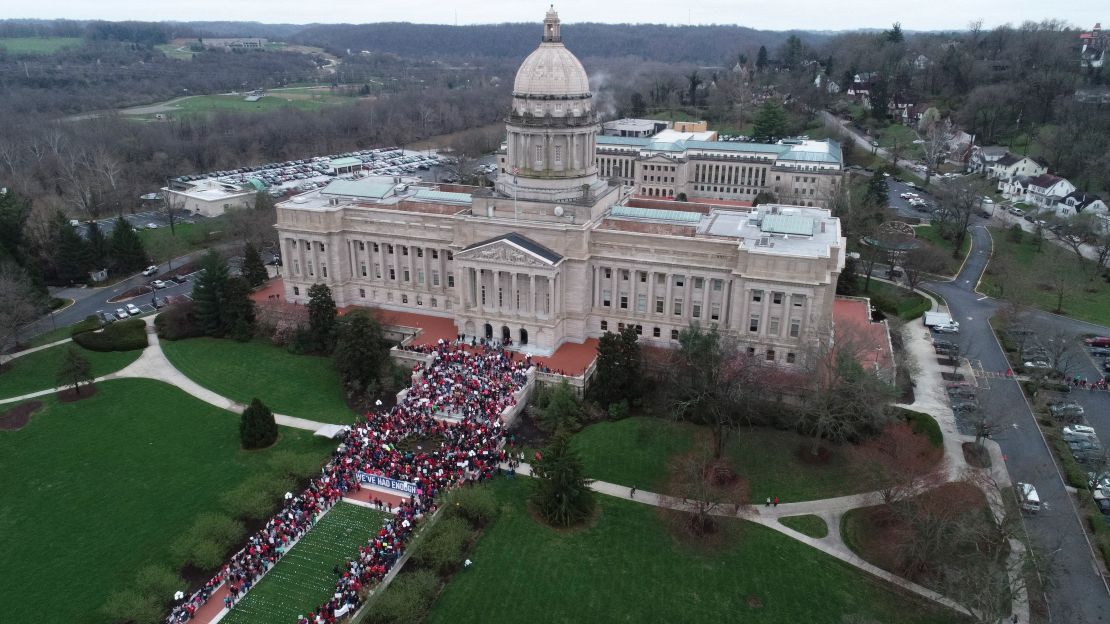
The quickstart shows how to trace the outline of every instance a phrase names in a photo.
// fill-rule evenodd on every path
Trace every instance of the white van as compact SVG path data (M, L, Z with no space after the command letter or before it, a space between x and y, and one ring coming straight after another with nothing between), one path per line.
M1020 505L1023 510L1037 513L1041 508L1041 502L1035 487L1030 484L1020 482L1016 484L1016 491Z

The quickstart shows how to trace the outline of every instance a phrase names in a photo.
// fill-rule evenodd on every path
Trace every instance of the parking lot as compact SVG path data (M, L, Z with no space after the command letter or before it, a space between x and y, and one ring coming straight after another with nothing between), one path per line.
M136 213L123 215L124 219L136 230L163 228L169 228L169 215L166 211L159 209L147 209ZM207 218L201 215L194 215L184 210L175 210L174 215L176 224L194 223ZM100 230L106 236L110 236L116 226L116 217L107 217L97 221ZM80 236L87 238L88 226L87 221L74 226Z

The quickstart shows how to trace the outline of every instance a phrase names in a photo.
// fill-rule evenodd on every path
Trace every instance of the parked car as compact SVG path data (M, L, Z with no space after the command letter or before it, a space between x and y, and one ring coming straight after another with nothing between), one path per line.
M1028 369L1034 369L1045 370L1051 368L1051 366L1046 360L1040 359L1036 359L1024 362L1024 367Z
M1110 348L1104 347L1092 347L1088 350L1092 356L1101 357L1105 357L1110 356Z
M116 319L112 313L104 311L98 311L96 314L99 319L104 323L110 323L115 321Z
M158 265L151 265L144 269L142 273L145 276L149 276L153 275L158 272Z
M1063 436L1066 440L1070 438L1079 439L1083 439L1092 438L1096 436L1094 429L1092 427L1084 425L1077 424L1063 427L1062 432Z
M1083 340L1088 347L1095 347L1110 348L1110 336L1097 336Z
M162 280L155 280L151 282L151 286L155 289L161 289L166 288L168 284Z
M977 411L979 407L978 403L973 400L956 400L951 403L951 409L957 413L968 413Z
M156 229L159 227L157 223L151 222L146 224L147 229Z
M977 397L976 388L969 385L952 385L946 388L948 396L953 399L957 399L970 400L974 401Z
M933 331L939 333L946 333L959 334L959 323L954 322L952 323L945 323L934 325L932 328Z
M1049 409L1052 415L1056 417L1076 417L1083 416L1085 412L1084 408L1075 401L1057 401L1049 404Z
M115 315L117 319L125 319L129 318L128 311L123 308L119 308L115 311Z
M133 304L127 304L126 309L127 313L131 316L136 316L141 314L141 310Z

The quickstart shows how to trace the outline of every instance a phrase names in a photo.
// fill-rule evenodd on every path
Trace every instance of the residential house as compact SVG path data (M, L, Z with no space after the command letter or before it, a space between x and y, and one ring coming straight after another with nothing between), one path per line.
M1006 151L1007 153L986 167L987 178L1006 180L1019 176L1037 176L1047 173L1047 168L1029 157L1015 155Z
M814 84L815 88L820 89L824 86L827 93L831 94L835 94L839 93L841 89L838 83L830 79L824 73L818 73L814 80Z
M1076 102L1082 104L1106 105L1110 104L1110 88L1103 87L1101 88L1076 89L1074 96Z
M1055 211L1056 205L1068 195L1077 190L1068 180L1051 174L1044 173L1036 176L1020 175L1001 182L998 187L1005 195L1014 201L1030 204L1042 210L1047 209Z
M969 158L974 144L974 136L967 133L961 130L956 130L949 135L945 142L945 150L948 155L946 160L958 164L965 164Z
M1110 49L1110 32L1102 31L1100 23L1096 23L1093 30L1079 34L1080 44L1080 66L1084 68L1101 68L1104 64L1107 50Z
M907 125L913 125L916 121L913 116L912 111L918 106L912 98L904 94L897 94L887 103L888 116L894 121Z
M850 97L856 98L867 109L871 108L870 96L873 88L879 77L878 72L865 72L854 75L852 83L848 87L846 94Z
M915 69L919 71L922 71L928 68L933 62L926 56L920 53L913 62Z
M1108 211L1106 203L1099 196L1077 190L1070 193L1057 202L1055 209L1056 215L1063 218L1068 218L1080 214L1086 214L1107 215Z
M1000 159L1009 153L1005 147L999 146L973 146L968 162L968 173L987 173L987 170Z

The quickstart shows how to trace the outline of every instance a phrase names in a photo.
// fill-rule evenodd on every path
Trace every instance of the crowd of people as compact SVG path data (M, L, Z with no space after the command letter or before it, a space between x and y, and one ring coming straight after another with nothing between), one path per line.
M357 554L336 568L337 578L334 597L299 619L298 624L329 624L358 607L363 591L381 581L401 555L422 517L435 511L437 495L460 482L484 480L493 474L504 457L501 413L515 404L515 393L523 387L531 359L516 361L495 344L464 349L461 341L442 341L421 351L433 355L430 365L414 369L413 384L404 399L392 408L370 413L347 432L330 460L300 496L288 497L283 508L205 586L176 605L166 622L176 624L188 621L221 584L227 583L230 591L224 605L231 608L323 513L350 491L361 489L358 473L377 475L414 484L416 493L394 509L394 516L360 548ZM441 419L448 414L461 420L449 422Z

